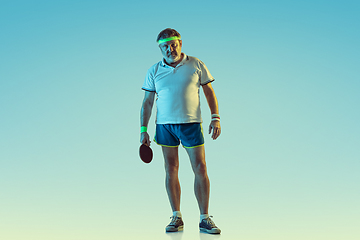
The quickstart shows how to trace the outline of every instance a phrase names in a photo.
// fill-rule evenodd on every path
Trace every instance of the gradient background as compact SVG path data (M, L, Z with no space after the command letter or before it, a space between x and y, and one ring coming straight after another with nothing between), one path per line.
M6 240L47 240L186 239L307 240L356 240L360 238L360 110L360 46L360 6L359 1L230 1L44 1L1 0L0 6L0 238ZM214 142L206 134L206 151L211 187L210 213L223 232L221 237L198 233L198 208L193 192L193 174L185 152L181 149L180 179L182 187L182 209L186 230L179 234L164 234L164 228L170 221L171 212L164 186L164 174L161 148L153 144L154 160L149 166L141 162L138 156L139 138L139 114L144 93L141 89L147 69L162 58L155 41L158 33L166 27L175 28L182 34L183 52L203 60L216 80L213 85L218 98L222 120L222 135ZM205 130L209 124L210 113L202 93L202 108ZM149 127L151 138L154 132L154 110Z

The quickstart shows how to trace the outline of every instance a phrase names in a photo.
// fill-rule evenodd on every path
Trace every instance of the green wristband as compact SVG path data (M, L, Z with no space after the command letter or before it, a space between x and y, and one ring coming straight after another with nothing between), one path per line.
M145 126L141 126L141 133L146 132L147 132L147 127Z

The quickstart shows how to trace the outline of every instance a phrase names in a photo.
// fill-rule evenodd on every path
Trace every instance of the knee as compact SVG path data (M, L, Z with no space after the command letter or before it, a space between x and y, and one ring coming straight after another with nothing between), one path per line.
M179 167L179 164L175 163L165 163L165 166L166 174L171 176L176 175L177 175Z
M193 168L193 172L194 170L195 175L200 176L206 176L207 174L207 170L206 163L204 162L199 162L201 163L197 163Z

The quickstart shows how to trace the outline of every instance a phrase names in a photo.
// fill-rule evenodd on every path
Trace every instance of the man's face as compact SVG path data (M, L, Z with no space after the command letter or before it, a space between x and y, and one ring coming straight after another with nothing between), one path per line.
M168 64L174 63L180 60L181 58L181 54L182 40L174 40L166 42L160 44L159 47L163 56L165 60Z

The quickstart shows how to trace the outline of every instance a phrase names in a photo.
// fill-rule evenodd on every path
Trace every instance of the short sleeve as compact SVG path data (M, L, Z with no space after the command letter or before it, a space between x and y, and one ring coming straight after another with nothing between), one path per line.
M205 85L209 83L214 81L214 79L212 75L210 73L208 69L205 64L201 61L199 62L200 64L200 83L201 85Z
M154 79L154 77L153 72L151 67L147 72L142 89L148 91L152 92L156 92L155 84Z

